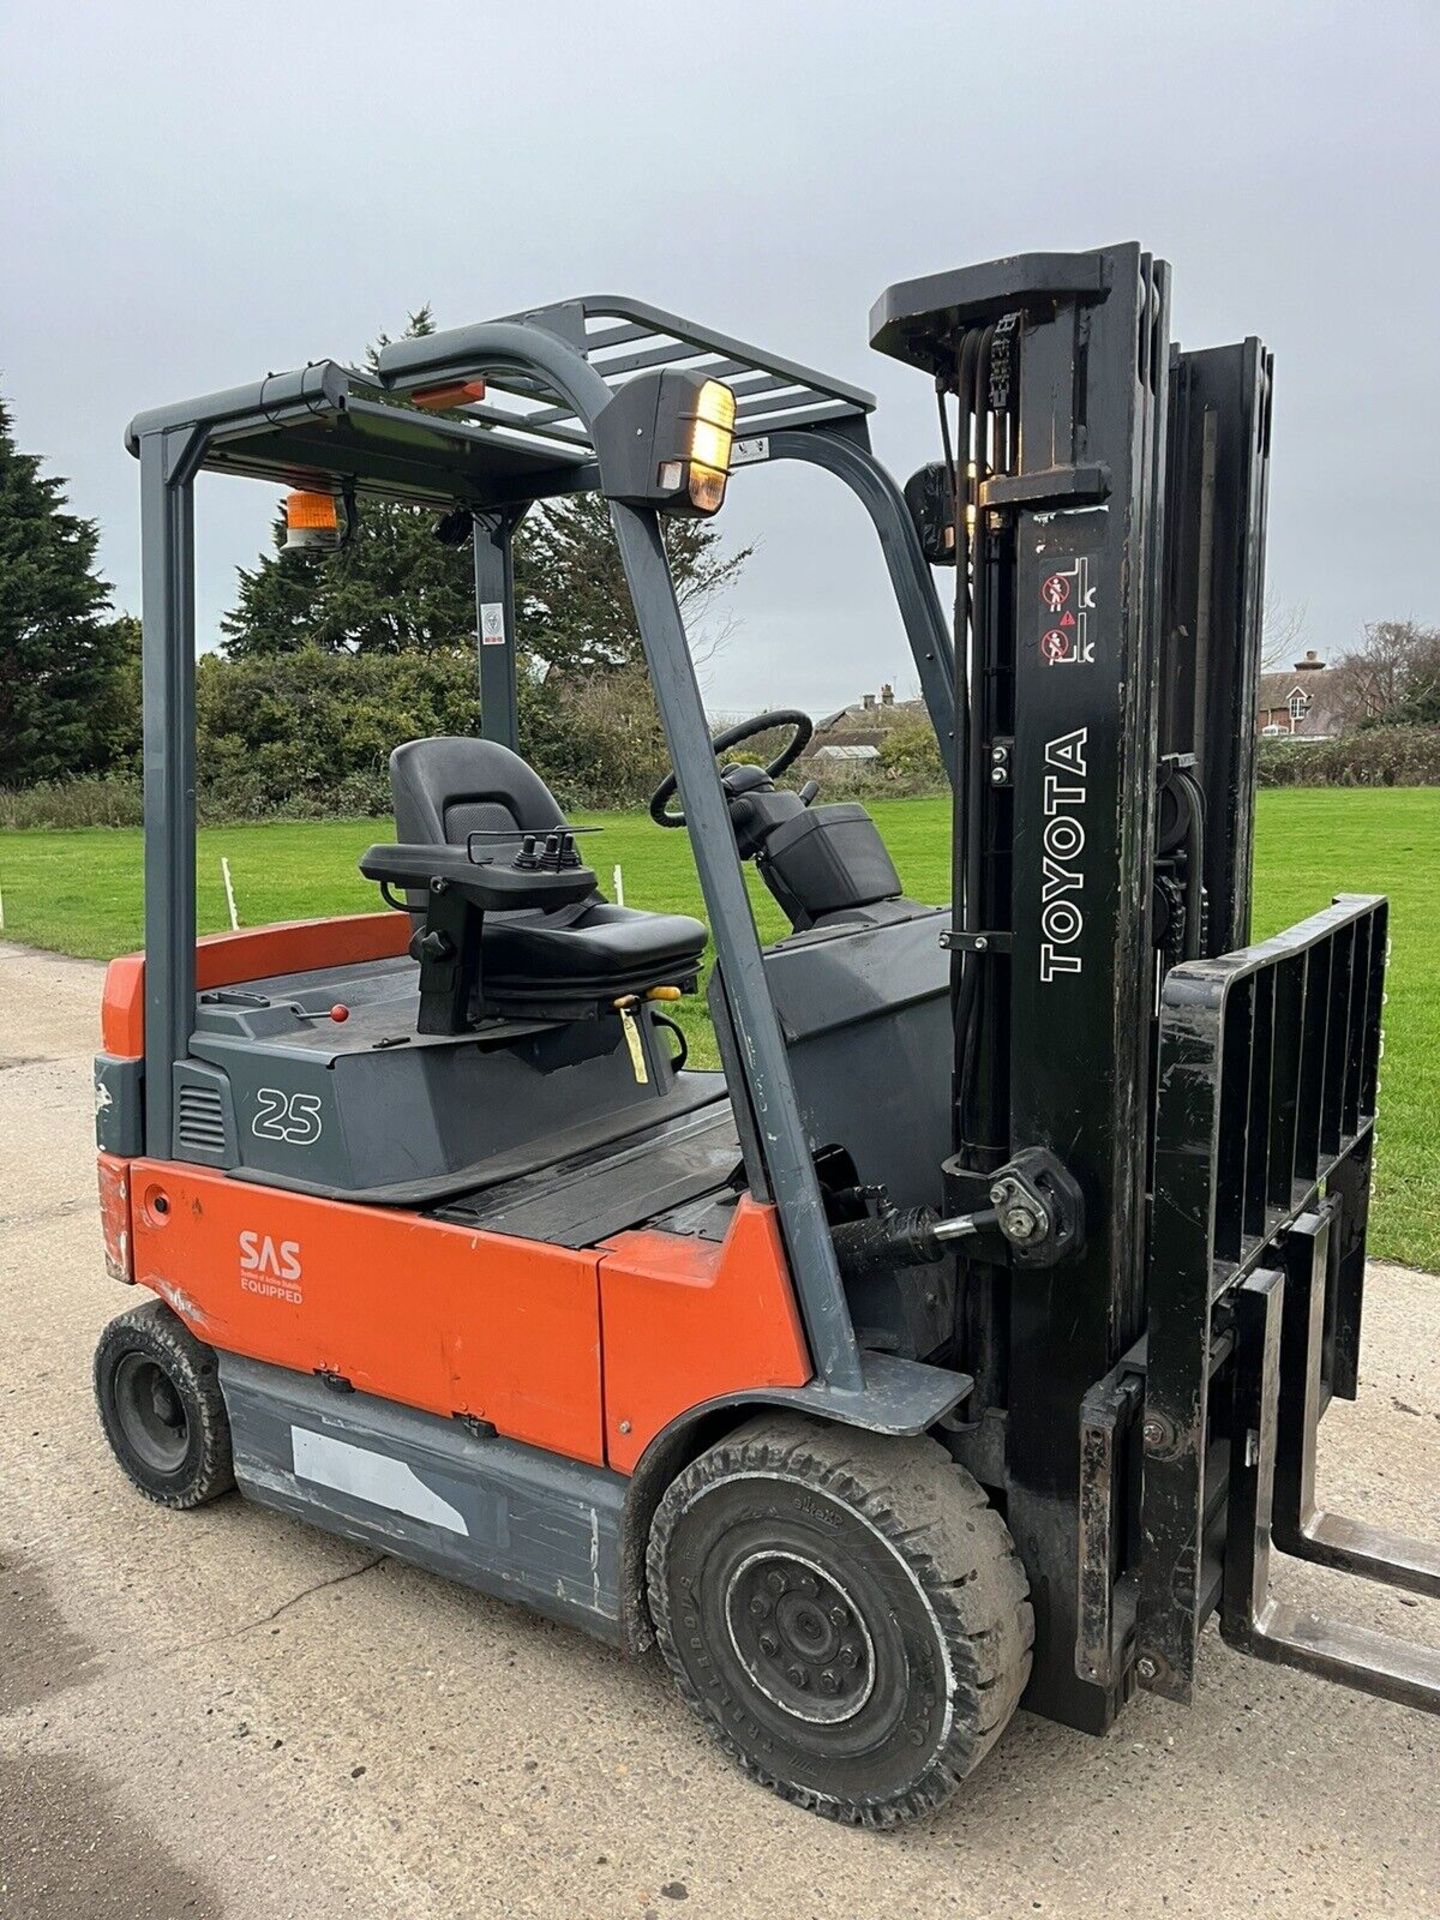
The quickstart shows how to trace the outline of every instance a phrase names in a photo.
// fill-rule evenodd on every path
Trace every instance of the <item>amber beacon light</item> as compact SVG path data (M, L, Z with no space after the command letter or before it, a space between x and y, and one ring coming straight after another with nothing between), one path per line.
M293 491L287 495L285 506L286 528L285 551L334 551L340 546L340 537L336 501L330 493L303 491Z

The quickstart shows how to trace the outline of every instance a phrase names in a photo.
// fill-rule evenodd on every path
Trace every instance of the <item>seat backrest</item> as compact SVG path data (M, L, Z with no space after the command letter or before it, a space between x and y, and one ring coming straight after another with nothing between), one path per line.
M410 741L393 750L389 763L398 842L465 846L469 833L512 829L542 832L563 823L563 813L541 778L516 754L498 743L469 737L440 736Z

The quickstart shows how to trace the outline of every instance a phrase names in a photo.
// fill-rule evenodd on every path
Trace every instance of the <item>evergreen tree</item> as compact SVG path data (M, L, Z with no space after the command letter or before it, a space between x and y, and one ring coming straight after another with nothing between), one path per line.
M522 524L515 537L516 604L520 643L540 681L643 667L643 649L605 499L591 493L537 506ZM712 520L665 518L662 522L665 545L682 613L692 625L739 575L753 548L724 552L719 530Z
M226 652L233 657L256 657L316 646L326 651L369 655L475 647L473 564L470 547L445 546L434 537L438 517L427 509L371 501L362 506L352 539L336 554L283 550L283 515L275 524L276 552L241 572L237 609L222 620ZM533 506L514 537L518 640L526 668L522 697L543 683L636 666L641 648L605 501L597 496L581 496ZM694 620L739 573L751 549L726 554L713 522L667 521L666 541L682 609ZM435 331L428 307L410 315L406 338ZM386 336L367 355L372 366Z
M336 553L284 549L284 513L274 523L275 554L262 557L253 569L241 569L238 607L221 619L226 654L239 658L294 652L310 645L331 653L389 654L474 646L475 608L473 576L469 552L440 544L434 537L435 515L420 507L368 501L361 507L353 537Z
M111 589L93 572L98 537L95 525L65 511L64 481L42 475L40 458L17 450L8 409L0 398L0 783L21 786L105 765L111 751L117 687L131 649L132 635L124 622L104 619Z

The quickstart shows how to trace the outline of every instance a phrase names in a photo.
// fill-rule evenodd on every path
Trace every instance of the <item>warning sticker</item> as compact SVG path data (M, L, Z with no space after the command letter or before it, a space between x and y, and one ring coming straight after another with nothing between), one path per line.
M482 603L480 607L480 641L482 645L504 645L506 640L503 603Z
M1089 556L1079 555L1070 567L1052 573L1041 582L1039 597L1047 623L1039 641L1040 656L1050 665L1094 664L1095 640L1091 631L1091 617L1095 610L1095 589L1089 582Z

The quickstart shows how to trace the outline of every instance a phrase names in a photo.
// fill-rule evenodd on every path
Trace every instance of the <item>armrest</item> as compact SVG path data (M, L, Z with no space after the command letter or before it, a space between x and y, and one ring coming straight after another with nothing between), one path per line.
M504 863L472 861L466 848L427 844L381 844L370 847L358 862L364 877L418 894L427 893L433 880L444 879L451 890L483 912L527 909L554 910L581 901L596 890L596 874L585 866L554 872L523 870Z

